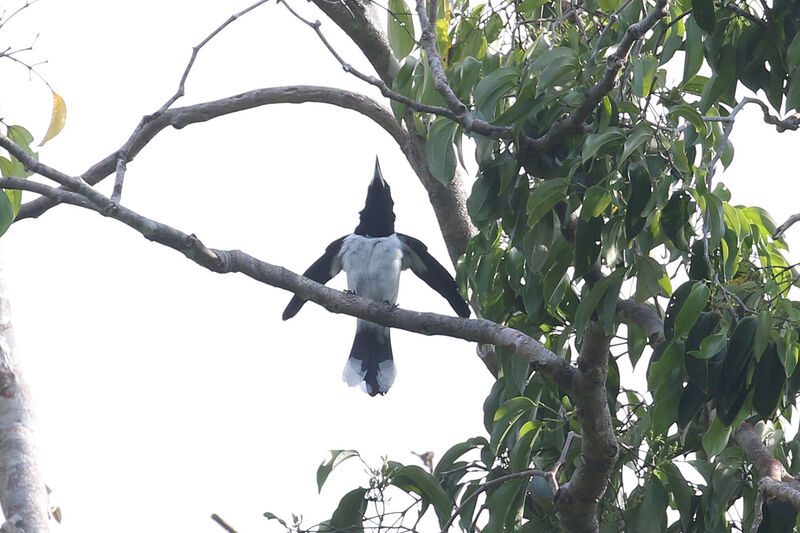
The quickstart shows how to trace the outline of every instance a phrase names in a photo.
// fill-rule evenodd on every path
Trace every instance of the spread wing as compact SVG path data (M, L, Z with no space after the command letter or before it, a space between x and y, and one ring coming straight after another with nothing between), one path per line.
M325 253L304 272L303 276L322 284L326 283L342 269L341 261L338 256L343 242L346 237L346 235L332 242L326 249ZM286 320L296 315L307 300L295 295L291 300L283 312L282 319Z
M398 233L397 235L403 244L403 269L409 268L421 279L446 299L457 314L465 318L470 316L470 309L459 292L456 282L446 269L428 253L427 248L422 242L410 236Z

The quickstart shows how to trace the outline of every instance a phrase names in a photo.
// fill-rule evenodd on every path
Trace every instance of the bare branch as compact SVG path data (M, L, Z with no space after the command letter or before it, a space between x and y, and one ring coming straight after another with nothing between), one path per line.
M617 310L622 316L623 322L635 325L644 330L649 340L650 346L655 346L664 340L664 336L663 321L654 309L644 304L637 303L633 300L620 300L617 305Z
M238 532L216 513L211 514L211 519L219 525L224 530L229 533L236 533Z
M192 48L192 53L181 77L176 91L162 106L162 107L149 117L151 119L156 117L171 107L171 105L185 94L185 84L199 52L203 47L224 29L244 15L267 2L269 0L260 0L241 11L234 14L209 34L197 45ZM148 119L146 116L144 120Z
M754 466L758 477L758 488L769 498L774 498L791 503L796 509L800 510L800 482L787 472L783 465L772 455L762 442L754 427L744 422L737 430L734 436L737 443L743 450Z
M370 118L390 134L401 147L408 149L408 138L403 128L399 126L390 111L370 98L357 93L334 88L310 86L291 86L259 89L217 100L168 110L155 119L146 123L142 128L137 128L122 148L109 155L86 171L82 176L83 180L90 185L94 185L114 173L119 163L118 154L125 151L127 161L131 161L160 131L170 126L179 129L194 123L204 122L217 117L269 104L314 102L325 103L356 111ZM25 203L20 210L17 220L37 217L59 203L55 198L42 198Z
M795 223L800 220L800 213L796 214L792 214L787 220L778 227L773 235L773 238L776 239L780 238L785 232L787 230Z

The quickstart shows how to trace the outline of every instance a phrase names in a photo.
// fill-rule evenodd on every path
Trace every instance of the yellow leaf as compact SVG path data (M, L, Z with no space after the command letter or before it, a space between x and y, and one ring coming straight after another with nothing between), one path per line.
M44 138L38 146L43 146L48 141L57 135L64 127L66 119L66 106L62 97L58 94L54 92L53 94L54 98L53 110L50 124L47 132Z

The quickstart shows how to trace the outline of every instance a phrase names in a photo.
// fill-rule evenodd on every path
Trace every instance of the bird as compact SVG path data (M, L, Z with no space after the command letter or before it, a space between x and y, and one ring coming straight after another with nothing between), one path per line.
M363 297L396 305L401 271L409 269L447 300L459 317L470 317L470 308L459 292L456 282L447 270L428 252L425 244L417 239L395 231L395 217L390 188L382 174L378 158L376 158L373 178L369 184L364 208L359 213L359 222L353 233L336 239L327 246L325 253L304 272L304 277L325 284L342 270L346 272L348 291ZM343 372L343 380L350 386L360 385L370 396L385 395L394 382L396 372L390 338L390 328L362 319L357 319L356 333L349 356ZM284 310L282 317L286 321L295 316L307 301L296 294Z

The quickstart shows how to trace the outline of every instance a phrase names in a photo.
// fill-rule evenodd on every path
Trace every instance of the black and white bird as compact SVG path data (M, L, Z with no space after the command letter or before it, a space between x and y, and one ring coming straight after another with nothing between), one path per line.
M376 157L374 176L369 186L364 209L360 213L360 221L353 233L333 241L322 256L304 272L304 276L324 284L342 270L346 271L348 290L366 298L395 304L397 300L401 270L409 269L445 298L460 317L470 316L469 307L460 294L453 278L446 269L429 254L426 245L414 238L394 231L395 218L390 188L383 177ZM392 352L389 328L358 318L355 338L343 374L344 381L351 386L362 384L362 388L372 396L385 394L394 382L396 372ZM296 315L306 301L295 295L285 309L282 318L286 320Z

